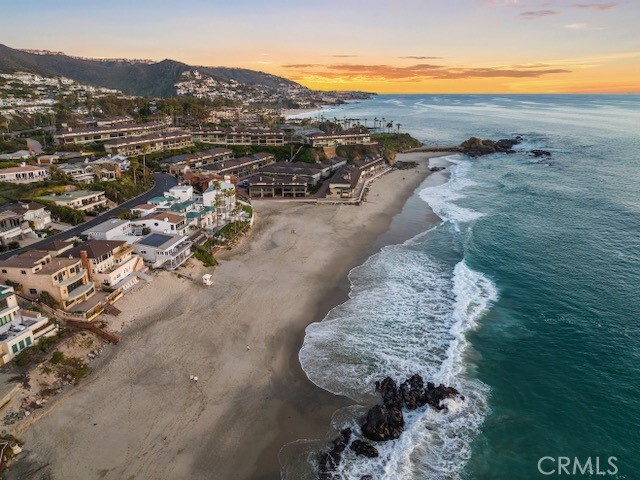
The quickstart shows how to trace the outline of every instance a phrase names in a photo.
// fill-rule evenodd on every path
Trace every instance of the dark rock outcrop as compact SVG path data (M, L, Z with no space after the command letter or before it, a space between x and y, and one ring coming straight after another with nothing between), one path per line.
M419 375L415 374L400 385L400 389L403 401L407 409L412 410L425 405L427 401L424 389L424 383L422 377Z
M359 440L354 440L350 447L356 454L356 455L363 456L370 458L375 458L379 456L379 452L378 452L377 448L368 442L363 441Z
M395 381L388 376L381 382L376 382L376 390L382 395L383 405L376 405L368 411L365 417L362 427L363 435L370 440L379 441L384 441L392 439L397 439L402 434L404 427L404 420L402 410L402 397Z
M438 166L433 166L435 167L431 167L430 170L432 172L436 172L441 171L446 169L446 167Z
M464 397L453 387L447 387L441 384L437 387L432 383L430 381L425 389L426 403L438 410L442 410L446 408L443 404L444 401L451 398L458 398L464 401Z
M376 442L381 442L399 438L403 432L404 426L403 406L409 410L413 410L428 405L438 410L446 410L445 401L452 398L465 399L455 388L442 385L437 386L430 382L425 385L421 375L414 374L398 386L392 378L387 377L374 385L382 398L382 405L376 405L368 410L361 424L362 435L367 439ZM354 440L350 443L353 433L350 428L346 428L333 440L331 449L319 457L319 480L335 480L334 472L342 458L343 453L348 446L356 455L374 458L379 456L378 449L369 442L358 439ZM370 477L365 475L362 479Z
M531 155L535 157L547 157L551 156L551 152L545 150L541 150L535 149L529 152L530 154Z
M322 454L318 461L319 465L318 466L319 473L318 478L321 480L330 480L334 479L333 471L337 468L342 458L342 454L347 447L352 436L352 432L350 428L346 428L341 431L339 436L335 438L332 442L333 447L329 451Z
M472 137L464 142L459 147L459 151L471 157L477 157L490 154L499 153L511 154L517 152L512 148L516 145L520 144L522 140L522 136L517 136L512 139L502 139L495 141L487 139L482 140L476 137ZM535 149L527 153L530 155L536 157L546 157L551 156L550 151Z

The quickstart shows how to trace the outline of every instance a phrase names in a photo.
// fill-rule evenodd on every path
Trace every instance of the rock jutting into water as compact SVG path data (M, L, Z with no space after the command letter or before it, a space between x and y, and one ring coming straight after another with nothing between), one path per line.
M455 388L442 385L437 386L429 381L425 387L422 377L418 374L414 374L398 386L392 378L388 377L376 383L376 391L382 396L382 405L376 405L368 410L361 423L361 431L364 438L376 442L382 442L399 438L404 430L404 424L403 407L409 410L413 410L428 405L440 411L446 409L446 399L465 399ZM358 439L354 440L350 443L352 432L351 428L346 428L332 441L333 447L329 451L322 454L319 460L319 480L333 480L335 477L333 473L340 463L344 451L348 447L357 455L372 458L379 457L378 449L372 444L366 441Z
M476 157L496 153L515 153L513 147L522 141L522 137L519 136L513 139L502 139L497 141L489 140L483 140L476 137L472 137L462 143L459 148L461 152L472 157Z

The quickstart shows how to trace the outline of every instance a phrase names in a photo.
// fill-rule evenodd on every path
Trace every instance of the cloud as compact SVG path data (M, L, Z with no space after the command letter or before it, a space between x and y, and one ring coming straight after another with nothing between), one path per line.
M337 64L319 65L315 64L284 65L283 67L294 71L290 72L298 78L303 77L339 81L363 80L368 81L399 81L439 79L499 78L497 77L518 78L537 78L545 75L565 73L570 73L570 71L559 66L547 66L543 64L487 67L478 67L468 66L452 67L425 63L402 67L387 65Z
M519 16L524 19L534 19L557 15L559 12L552 10L536 10L534 11L528 11L520 13Z
M607 3L581 3L572 5L576 8L583 9L593 9L602 11L612 9L620 5L616 2L611 2Z
M429 60L442 59L445 57L431 56L401 56L396 58L403 59L423 60Z
M582 23L576 23L574 24L570 24L564 25L565 30L566 29L573 30L585 30L589 28L590 27L586 24Z

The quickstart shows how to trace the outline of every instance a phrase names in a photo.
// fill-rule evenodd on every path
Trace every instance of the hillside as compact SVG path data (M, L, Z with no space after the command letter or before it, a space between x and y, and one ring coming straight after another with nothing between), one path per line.
M51 77L63 76L81 83L116 89L132 95L156 97L166 97L175 95L175 84L183 72L194 68L217 79L225 81L233 80L245 84L276 89L298 84L283 78L261 72L246 69L219 67L194 67L181 62L167 59L156 63L145 63L110 61L83 59L57 54L35 54L13 49L0 43L0 73L13 73L17 71L23 71Z

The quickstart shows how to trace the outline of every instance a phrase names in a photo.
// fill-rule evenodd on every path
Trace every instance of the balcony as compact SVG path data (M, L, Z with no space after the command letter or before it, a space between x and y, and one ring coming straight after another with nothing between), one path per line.
M69 292L67 296L67 302L72 302L94 290L94 286L93 282L88 282L90 283L84 284Z
M86 269L81 269L78 273L59 282L58 285L61 287L66 287L71 284L72 284L77 281L82 279L86 274Z

